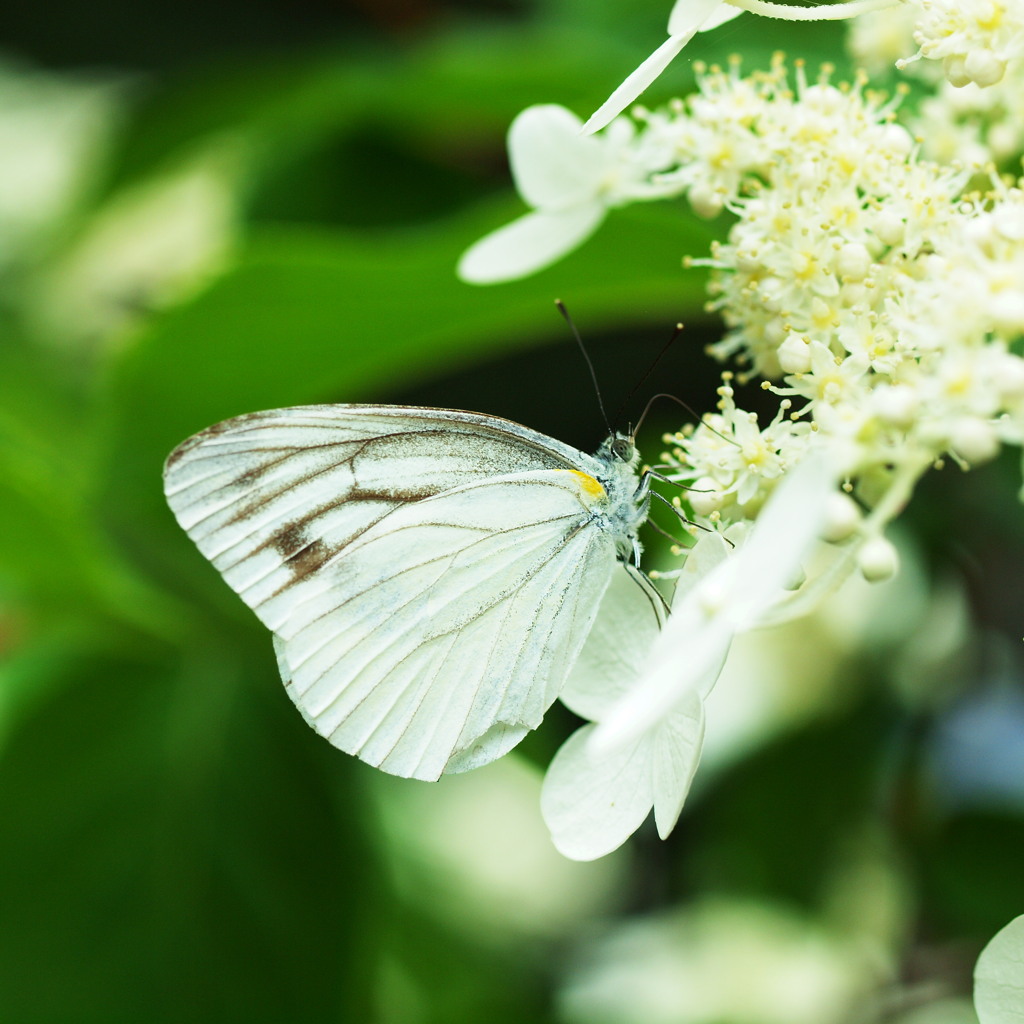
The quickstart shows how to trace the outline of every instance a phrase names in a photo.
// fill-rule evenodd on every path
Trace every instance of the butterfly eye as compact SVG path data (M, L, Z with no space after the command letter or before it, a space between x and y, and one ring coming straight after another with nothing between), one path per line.
M630 440L626 438L618 437L613 440L611 446L611 454L618 460L624 462L630 462L634 453L634 447Z

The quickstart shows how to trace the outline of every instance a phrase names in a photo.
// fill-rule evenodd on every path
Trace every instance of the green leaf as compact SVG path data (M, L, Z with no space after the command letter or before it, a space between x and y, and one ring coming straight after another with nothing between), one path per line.
M853 836L873 811L881 752L891 726L878 704L865 704L836 719L815 722L763 748L716 780L690 811L689 829L702 839L689 859L695 881L702 890L750 894L771 900L786 899L813 910L818 906L834 868L843 858Z
M1024 846L1024 817L1012 811L974 809L960 812L931 825L913 854L917 862L924 904L928 909L930 917L949 930L978 935L989 935L1005 920L1006 910L1024 906L1024 876L1018 868L1019 852Z
M365 845L355 767L312 734L290 710L272 671L269 638L250 665L230 637L207 632L176 662L131 662L82 655L65 669L66 680L10 735L0 757L0 880L0 1001L5 1019L24 1023L337 1020L369 1020L376 934L371 914L377 885L373 858Z

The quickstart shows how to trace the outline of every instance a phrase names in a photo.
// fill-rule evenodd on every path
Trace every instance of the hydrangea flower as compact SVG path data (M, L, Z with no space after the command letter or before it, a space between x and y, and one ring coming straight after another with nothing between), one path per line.
M736 632L757 627L787 595L786 587L799 575L801 559L824 526L834 483L828 460L815 455L786 477L746 538L704 534L689 553L673 603L673 611L659 633L641 589L622 573L604 600L599 619L561 698L574 712L596 723L582 727L565 743L550 766L542 789L542 811L558 850L575 859L589 860L606 854L628 839L653 809L659 834L664 839L676 824L698 764L704 731L704 700L715 683Z
M902 68L922 58L941 61L944 75L953 86L962 86L971 83L984 87L996 84L1003 78L1009 62L1024 56L1024 2L1020 0L909 0L918 10L918 19L914 34L918 50L913 56L897 63Z
M683 104L642 114L632 135L617 128L619 166L629 166L628 187L617 191L617 202L659 194L686 195L701 213L727 207L737 218L726 240L697 262L712 266L711 303L728 328L714 355L739 362L742 379L758 374L783 402L771 423L761 428L724 392L719 418L674 438L664 460L695 490L689 507L702 523L701 513L742 519L756 512L788 465L796 464L816 434L828 439L838 453L861 508L872 513L882 503L889 517L897 513L913 482L936 461L948 456L966 466L978 464L1024 436L1024 362L1012 346L1024 328L1024 191L994 176L984 195L965 192L977 169L927 162L917 154L911 134L896 122L898 101L866 90L863 78L846 88L831 84L827 70L810 83L798 67L794 91L780 62L770 72L741 77L738 68L698 70L699 92Z
M703 696L715 681L717 666L647 733L609 753L594 756L589 743L598 723L603 721L636 682L658 634L658 622L643 591L625 573L619 573L607 591L594 629L559 699L575 713L593 723L581 727L563 744L547 770L542 790L541 809L557 850L575 860L593 860L615 850L642 824L653 808L659 835L667 838L677 821L699 759L704 729Z
M850 0L846 3L814 7L798 7L758 0L676 0L669 17L667 38L612 94L584 124L584 133L594 133L606 126L632 103L665 69L698 32L711 30L733 19L745 10L767 17L790 21L841 20L894 5L901 0Z
M513 178L520 194L533 211L479 241L462 255L457 272L464 281L481 284L528 275L567 254L595 231L610 208L627 201L663 196L667 190L650 182L648 171L653 155L637 142L633 125L626 119L616 122L602 138L581 136L581 121L567 109L556 105L540 105L523 110L512 123L508 135L508 151Z
M988 162L970 166L927 159L912 132L899 123L902 92L893 97L869 90L863 75L849 85L832 83L830 68L811 81L800 64L791 77L780 57L768 71L742 76L737 61L726 69L697 67L698 92L680 103L618 119L603 137L581 136L577 118L560 108L531 108L510 141L518 186L535 211L477 244L464 258L463 273L479 281L518 276L564 253L594 229L611 206L663 197L684 196L701 216L728 211L734 223L707 256L687 262L711 267L709 309L721 314L726 332L710 353L736 367L724 372L716 410L669 436L659 462L685 490L677 501L697 540L674 551L683 565L664 574L679 581L671 614L660 630L640 592L610 597L562 700L589 722L569 739L549 768L542 808L558 849L579 860L597 857L620 845L651 812L663 837L675 824L698 762L704 730L704 704L736 634L808 610L829 585L856 566L868 581L887 579L898 570L898 555L884 534L929 468L950 459L966 469L992 458L1003 444L1024 444L1024 190L1024 183L999 176ZM740 406L740 386L756 378L778 401L776 414L761 418ZM823 561L796 590L804 550L818 537ZM690 7L708 23L718 8Z
M995 936L984 949L978 960L975 971L974 1003L980 1024L1022 1024L1024 1020L1024 914L1014 919Z

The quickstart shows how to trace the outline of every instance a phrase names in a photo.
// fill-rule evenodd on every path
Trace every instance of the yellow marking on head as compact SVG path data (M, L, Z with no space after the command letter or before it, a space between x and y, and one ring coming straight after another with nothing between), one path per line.
M606 493L601 483L595 478L585 473L575 470L568 470L570 474L577 478L579 485L586 496L593 500L597 500L606 497Z

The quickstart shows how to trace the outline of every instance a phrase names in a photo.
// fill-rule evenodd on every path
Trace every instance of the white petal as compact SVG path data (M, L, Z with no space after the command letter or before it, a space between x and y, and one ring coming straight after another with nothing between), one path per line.
M857 539L841 544L819 544L814 553L814 573L798 590L788 593L776 603L760 620L759 626L773 626L797 619L815 610L824 599L836 591L851 574L857 563L856 555L861 543Z
M635 687L604 716L591 741L591 751L594 757L609 756L619 749L630 746L645 734L653 733L675 708L695 697L703 699L713 687L723 666L734 634L729 624L723 621L702 622L691 616L684 616L673 630L672 622L677 616L674 611L652 650L641 678Z
M703 32L709 31L732 20L744 11L742 7L735 7L728 3L722 3L718 9L702 23L698 31Z
M597 202L557 212L535 212L526 215L479 240L462 255L457 270L459 277L468 283L485 284L524 277L556 261L577 246L594 232L605 216L606 208Z
M826 456L816 453L808 457L784 478L766 505L741 549L708 572L680 601L678 595L671 614L654 645L639 683L626 695L601 724L592 744L595 755L615 750L651 730L689 693L707 694L717 679L735 631L752 628L779 598L799 567L800 559L821 530L834 475Z
M582 130L587 135L597 132L608 124L638 97L662 72L673 59L685 46L696 32L696 26L687 33L671 36L632 73L623 82L584 124Z
M734 561L728 615L738 628L749 628L780 597L780 593L797 574L800 560L823 529L829 499L835 488L835 472L826 453L815 452L804 458L780 483L756 521L748 539Z
M654 737L653 781L655 818L659 835L663 840L671 833L678 819L698 765L703 742L705 718L703 701L698 694L689 694L683 705L675 710Z
M712 27L730 19L741 12L741 8L734 8L721 0L677 0L670 14L668 24L668 34L673 35L693 34L710 20L717 19ZM718 9L723 8L730 13L723 19Z
M678 0L670 15L668 27L669 38L626 79L584 124L583 133L587 135L597 132L609 123L638 97L666 68L697 32L713 29L737 16L742 10L720 0Z
M649 580L632 567L621 565L615 572L602 600L595 623L560 695L560 701L581 717L595 721L600 719L634 684L646 662L664 616L659 607L661 601Z
M672 604L679 606L682 600L712 571L734 553L734 547L721 534L704 532L700 534L694 546L688 551L685 563L678 576Z
M528 204L541 210L556 210L588 203L597 197L605 175L607 157L604 141L581 135L581 121L570 111L558 105L537 105L523 111L513 120L508 133L508 148L512 173L518 191Z
M975 971L974 1003L980 1024L1024 1024L1024 914L1003 928L987 945L978 960Z
M647 817L653 804L652 748L649 736L607 757L595 758L588 752L588 740L595 727L587 725L576 731L562 746L549 767L541 792L541 809L556 848L565 856L575 860L594 860L609 853L625 842Z

